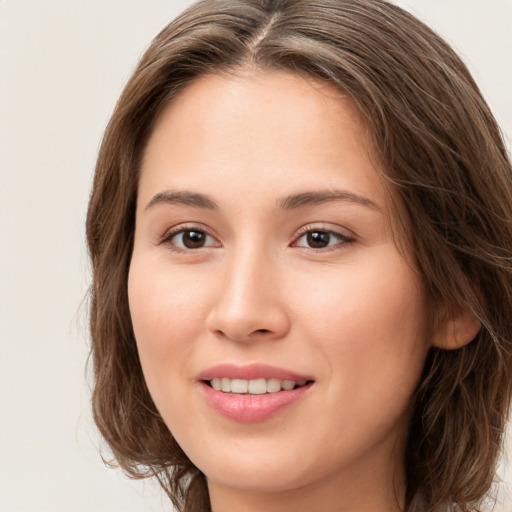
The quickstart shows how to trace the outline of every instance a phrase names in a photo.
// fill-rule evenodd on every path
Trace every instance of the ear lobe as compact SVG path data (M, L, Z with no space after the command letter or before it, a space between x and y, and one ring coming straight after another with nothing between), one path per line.
M435 347L447 350L455 350L471 342L477 335L481 327L481 321L472 313L465 311L452 314L448 319L439 324L438 328L434 334L432 344Z

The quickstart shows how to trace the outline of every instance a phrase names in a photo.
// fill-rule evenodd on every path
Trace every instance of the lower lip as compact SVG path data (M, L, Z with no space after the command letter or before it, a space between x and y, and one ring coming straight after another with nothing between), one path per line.
M258 395L225 393L215 390L203 382L200 382L201 390L210 406L217 412L228 419L244 423L253 423L265 421L276 415L284 409L298 401L311 387L312 383L290 390L285 390L274 393L269 393Z

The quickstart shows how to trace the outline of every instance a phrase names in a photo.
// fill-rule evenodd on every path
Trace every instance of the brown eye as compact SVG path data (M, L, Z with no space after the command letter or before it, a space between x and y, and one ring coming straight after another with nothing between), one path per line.
M323 248L329 246L330 242L331 242L332 234L328 232L324 231L311 231L306 234L306 241L308 246L312 248L318 249Z
M182 237L182 242L185 247L189 249L194 249L199 248L204 246L206 238L205 232L192 230L188 230L183 232Z
M196 229L182 229L171 234L165 238L164 243L168 244L172 248L177 251L184 250L189 250L200 249L206 247L220 247L220 244L211 236L204 231Z
M295 241L294 246L317 250L328 249L334 249L339 246L342 247L351 244L355 241L354 238L350 237L338 232L324 229L310 229L302 233L302 235Z

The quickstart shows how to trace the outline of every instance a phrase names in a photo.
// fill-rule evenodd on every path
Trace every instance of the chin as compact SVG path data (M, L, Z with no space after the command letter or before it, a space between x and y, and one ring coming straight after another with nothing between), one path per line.
M249 492L281 492L300 487L306 484L307 476L317 472L313 469L306 471L307 464L297 461L295 457L291 460L282 453L278 457L274 457L260 453L247 451L242 455L239 451L231 455L226 453L221 456L211 454L207 456L203 453L199 461L192 461L205 475L208 481L222 486Z
M266 468L261 468L256 470L244 470L237 473L222 471L213 471L206 475L207 481L229 488L251 493L275 493L284 492L302 487L307 484L305 476L293 475L286 474L282 469L277 471Z

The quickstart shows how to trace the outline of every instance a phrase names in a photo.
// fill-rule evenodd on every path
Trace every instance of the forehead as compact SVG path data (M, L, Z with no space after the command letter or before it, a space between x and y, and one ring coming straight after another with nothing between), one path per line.
M366 146L366 150L370 149L370 130L363 122L353 102L347 94L333 83L308 76L275 70L242 70L234 72L202 75L178 92L159 116L153 130L153 135L158 131L171 130L180 124L179 129L183 137L220 134L219 130L229 123L231 128L253 126L253 135L257 134L262 127L266 133L272 129L275 136L288 135L290 139L298 136L307 140L319 135L324 138L329 134L330 124L341 126L348 123L355 138ZM283 142L284 137L280 137L278 142Z
M188 189L195 186L217 189L218 193L227 191L226 185L239 192L244 189L254 195L259 191L270 198L275 191L285 189L291 193L318 188L347 188L356 193L363 193L383 207L386 201L384 188L376 168L376 159L372 149L370 131L361 119L352 101L344 92L331 83L280 71L248 71L235 74L214 74L201 76L183 90L170 103L159 117L149 140L142 163L139 195L147 199L159 189L184 187Z

